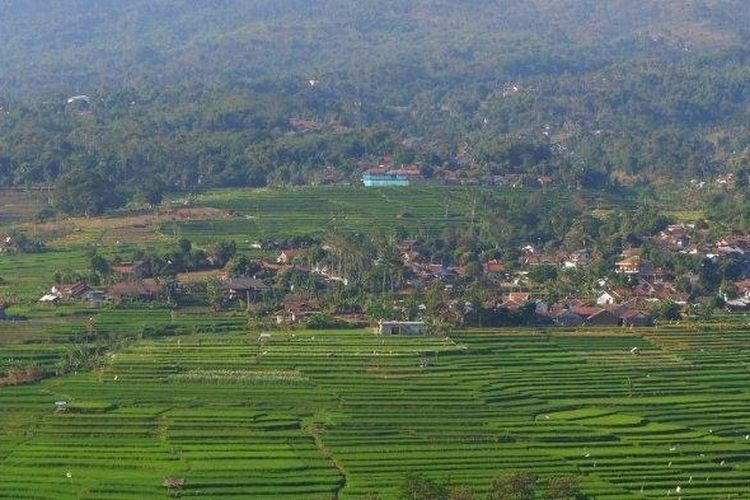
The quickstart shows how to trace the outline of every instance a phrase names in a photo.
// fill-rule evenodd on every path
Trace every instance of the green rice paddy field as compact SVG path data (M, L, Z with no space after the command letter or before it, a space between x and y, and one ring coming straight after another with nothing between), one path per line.
M592 498L750 498L750 333L743 328L696 331L683 325L651 330L564 331L509 330L457 332L449 338L381 338L365 330L273 332L270 344L258 345L256 332L247 333L241 317L170 317L166 311L101 313L99 328L115 332L150 322L193 322L195 333L158 340L140 340L108 357L103 369L47 379L37 384L0 388L0 498L166 498L165 477L185 478L181 496L235 498L363 498L375 493L384 499L394 498L406 472L422 472L433 478L474 485L481 494L495 475L515 470L534 471L543 481L555 474L581 475L583 488ZM0 357L45 353L47 344L11 343L0 345ZM55 413L54 401L69 401L68 412Z
M299 235L322 235L329 231L346 232L381 230L385 232L401 229L412 234L438 234L448 227L464 227L472 223L472 213L479 220L487 210L475 201L480 191L494 199L500 199L521 204L541 194L536 190L483 190L472 188L446 188L372 189L339 187L334 188L307 188L280 190L271 189L241 190L231 189L211 191L192 200L195 206L230 210L235 216L231 218L215 221L207 220L166 224L162 229L163 234L177 234L197 242L214 240L218 237L235 240L239 245L265 238L286 238ZM569 199L569 195L560 191L545 194L545 202L551 207Z
M465 189L372 190L337 188L329 189L212 191L191 199L190 207L220 211L162 223L152 214L125 220L127 213L90 221L62 220L26 228L47 238L47 253L0 256L0 295L12 301L11 313L27 318L22 321L0 321L0 498L166 498L175 493L162 486L166 478L185 479L180 496L202 498L394 498L406 473L421 472L436 479L473 485L481 496L495 475L520 470L535 472L543 483L553 475L572 474L582 477L582 486L592 498L750 498L750 370L750 331L733 318L723 328L675 326L652 330L567 331L515 330L457 332L449 338L378 338L367 330L274 332L270 345L260 345L241 314L208 315L205 311L170 311L153 307L94 311L81 304L48 309L34 303L52 284L55 270L86 270L89 246L104 254L128 254L138 248L165 249L184 236L199 246L231 238L247 250L257 239L378 228L434 233L472 223L473 191ZM70 344L85 335L93 319L101 336L131 339L96 370L51 377L34 384L11 386L1 382L12 366L33 366L52 376ZM0 229L26 223L44 204L25 192L0 192ZM172 324L179 336L148 340L146 330ZM492 195L521 203L534 192L498 191ZM55 400L70 403L68 412L55 413ZM553 206L559 193L545 200Z

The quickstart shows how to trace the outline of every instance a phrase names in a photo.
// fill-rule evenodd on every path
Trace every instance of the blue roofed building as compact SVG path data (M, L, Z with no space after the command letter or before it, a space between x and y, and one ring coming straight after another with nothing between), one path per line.
M407 187L411 185L413 180L420 178L419 170L415 169L406 169L390 170L382 167L369 169L363 173L362 180L365 187Z

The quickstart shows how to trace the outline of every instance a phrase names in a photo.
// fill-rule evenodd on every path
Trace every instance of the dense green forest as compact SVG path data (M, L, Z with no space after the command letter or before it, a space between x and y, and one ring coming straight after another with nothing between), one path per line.
M353 181L364 163L391 156L395 164L416 164L428 173L441 168L475 175L508 173L553 176L560 186L609 188L717 177L737 166L749 142L750 64L750 3L738 0L420 0L355 1L181 0L65 0L35 1L5 0L0 5L0 185L73 183L83 175L92 176L91 184L116 186L119 194L106 193L111 204L137 194L157 199L153 189L192 190L208 186L260 186Z

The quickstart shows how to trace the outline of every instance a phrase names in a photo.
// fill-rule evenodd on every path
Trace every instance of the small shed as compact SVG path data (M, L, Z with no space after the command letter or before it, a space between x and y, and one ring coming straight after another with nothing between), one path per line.
M424 335L426 331L426 324L421 321L381 321L378 324L376 330L376 334L385 336L396 335L415 336Z
M64 412L68 410L68 402L66 401L56 401L55 404L55 411L58 412Z

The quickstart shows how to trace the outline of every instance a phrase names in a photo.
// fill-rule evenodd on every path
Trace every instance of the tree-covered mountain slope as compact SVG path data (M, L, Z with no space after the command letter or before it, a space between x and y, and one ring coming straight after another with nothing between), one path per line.
M209 2L190 0L5 0L0 3L0 107L0 184L51 182L73 169L94 170L126 187L155 176L174 188L188 189L203 185L253 185L307 182L329 166L345 178L354 175L360 162L381 155L395 156L406 163L489 173L553 173L564 184L607 185L712 175L726 170L746 147L750 81L748 40L750 3L738 0L387 0L379 2L360 0L216 0ZM84 111L67 103L69 97L81 94L90 98ZM315 122L302 133L290 123L299 118ZM533 154L541 146L550 154Z

